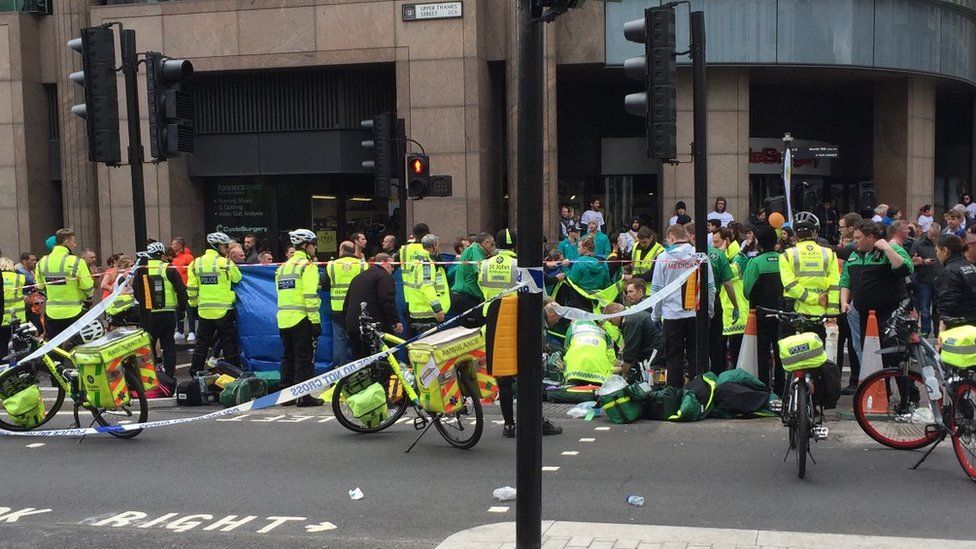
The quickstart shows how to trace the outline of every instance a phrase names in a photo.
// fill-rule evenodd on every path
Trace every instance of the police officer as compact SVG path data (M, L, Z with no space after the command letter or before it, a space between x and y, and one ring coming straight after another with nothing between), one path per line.
M297 247L294 255L277 268L275 275L278 307L277 321L284 348L280 369L282 387L288 387L311 378L314 372L313 364L317 339L321 335L320 302L318 291L320 282L318 269L314 262L317 240L316 234L308 229L298 229L289 233L290 241ZM320 406L325 402L308 394L295 401L299 407Z
M438 290L438 267L434 262L434 257L439 257L439 238L433 234L427 234L421 240L423 254L415 253L415 257L420 261L411 269L410 278L403 279L405 289L409 286L412 290L409 294L405 293L408 311L408 322L410 333L415 335L429 329L434 322L439 323L444 321L447 308L441 301L441 294Z
M430 261L429 253L424 248L422 244L423 237L430 233L428 225L424 223L420 223L414 226L413 235L413 240L401 247L399 257L403 284L404 300L408 303L418 303L424 299L422 289L415 284L416 273L415 272L423 261ZM407 334L412 337L416 334L409 328ZM408 328L412 324L408 318Z
M68 228L61 228L54 235L55 243L53 249L38 262L35 273L37 288L46 295L47 299L44 314L45 338L51 339L63 331L82 315L83 302L92 295L94 284L87 263L72 253L78 246L74 232Z
M230 237L221 231L207 235L207 241L210 246L202 256L196 258L189 264L187 272L189 306L197 310L198 324L196 332L197 340L191 360L190 372L191 376L204 368L204 363L211 349L219 336L224 360L237 367L241 367L237 346L236 312L235 308L236 294L232 285L241 282L242 274L237 265L224 257L232 241Z
M367 269L366 263L356 255L358 248L354 241L343 241L339 247L340 258L330 261L326 269L326 289L330 294L331 317L333 340L333 365L337 366L345 364L352 360L352 355L349 341L344 328L344 322L345 314L343 304L351 283L356 277Z
M0 354L6 355L11 334L11 325L14 319L22 323L26 322L26 304L24 298L24 287L26 283L25 275L14 270L14 266L11 260L5 257L0 257L0 282L2 282L2 300L0 304L2 319L0 319Z
M147 260L146 264L139 267L133 284L133 294L140 303L140 317L143 327L150 335L154 342L159 341L162 353L163 372L170 378L175 377L176 357L176 350L173 327L176 322L176 311L187 306L187 293L181 277L176 269L161 261L166 247L160 242L150 242L143 257Z
M798 313L813 316L839 312L840 272L835 252L831 248L822 246L815 241L818 231L817 224L804 220L793 224L798 242L796 246L786 249L780 256L779 267L784 296L794 300L793 309ZM815 331L825 342L826 334L824 326L820 324Z

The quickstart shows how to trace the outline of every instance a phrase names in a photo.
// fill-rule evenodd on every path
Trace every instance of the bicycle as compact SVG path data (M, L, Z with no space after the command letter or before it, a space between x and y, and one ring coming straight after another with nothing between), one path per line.
M417 416L413 419L414 429L426 431L432 424L447 442L456 448L469 449L475 446L480 439L484 428L484 416L479 389L473 380L477 378L473 362L467 361L455 367L456 378L460 386L460 392L463 400L455 411L448 413L430 412L424 408L418 395L417 381L409 368L404 369L394 354L389 354L385 361L379 360L341 380L336 384L332 394L332 406L335 417L342 426L356 433L377 433L396 423L405 413L408 406L412 406ZM384 388L388 413L380 422L364 421L356 416L347 403L347 398L373 384L378 382ZM360 331L364 341L373 352L381 352L390 350L389 344L402 345L406 340L382 331L379 324L367 314L364 303L360 321Z
M89 404L89 396L79 378L79 371L75 364L75 352L78 348L69 351L56 347L48 354L37 359L22 363L17 362L45 344L32 323L21 323L15 319L11 325L12 332L10 346L11 352L3 359L12 366L0 372L0 428L10 431L29 431L40 427L47 423L60 411L66 395L70 395L74 405L73 413L75 426L80 426L80 408L88 410L93 416L92 426L96 423L104 427L119 426L129 422L142 423L147 422L149 407L135 355L123 358L121 373L127 388L127 394L121 399L126 402L113 408ZM18 420L3 404L5 400L34 386L38 389L39 409L29 421ZM109 430L110 434L118 438L129 439L138 435L142 430ZM53 403L48 404L49 399L43 399L43 392L47 390L53 390L54 396ZM83 339L90 341L102 336L97 330ZM115 338L134 335L134 331L123 333L117 329ZM114 375L113 383L118 381L118 374Z
M823 406L814 402L815 381L811 373L822 368L827 361L822 339L814 332L827 318L835 318L840 315L821 315L813 317L790 311L757 307L761 311L792 327L797 335L792 337L808 340L791 345L790 338L780 338L781 359L784 368L790 375L784 393L780 420L789 428L789 444L784 463L792 450L796 452L798 477L802 479L806 473L806 460L808 456L816 462L811 453L809 443L811 439L818 442L827 438L830 430L823 425Z
M880 370L864 379L854 397L855 418L863 431L880 444L899 450L915 450L932 445L911 469L917 469L947 436L951 438L957 459L969 478L976 481L976 376L971 369L954 367L944 363L935 347L919 335L918 319L909 314L909 300L904 300L882 327L886 338L895 341L895 345L879 350L880 354L900 353L902 357L899 366ZM947 326L973 325L972 319L946 317L942 319Z

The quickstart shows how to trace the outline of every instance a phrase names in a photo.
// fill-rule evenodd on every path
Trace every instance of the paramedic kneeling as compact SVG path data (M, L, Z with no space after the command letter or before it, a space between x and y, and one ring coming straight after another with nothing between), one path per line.
M565 379L569 382L579 384L593 384L602 385L611 373L616 357L612 340L605 330L591 320L575 320L570 325L565 334L566 350L563 359L565 363Z
M637 311L624 316L617 316L608 320L614 325L620 327L623 340L623 348L620 359L616 361L613 372L627 379L632 368L645 361L650 361L655 349L659 348L661 337L660 331L652 320L651 314L645 311ZM604 314L618 314L624 312L624 307L618 303L610 303L604 309Z

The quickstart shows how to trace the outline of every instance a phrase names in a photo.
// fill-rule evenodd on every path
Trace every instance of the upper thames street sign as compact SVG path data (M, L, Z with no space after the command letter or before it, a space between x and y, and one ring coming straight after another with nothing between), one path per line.
M412 21L437 19L462 18L462 2L456 1L454 2L445 2L418 4L406 4L402 6L402 17L403 21Z

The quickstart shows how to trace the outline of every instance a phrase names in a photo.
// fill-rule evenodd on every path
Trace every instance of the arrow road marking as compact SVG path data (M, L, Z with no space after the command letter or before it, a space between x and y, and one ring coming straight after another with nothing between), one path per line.
M306 532L311 533L316 533L328 531L332 530L337 529L337 526L330 522L325 521L318 524L310 524L305 526Z

